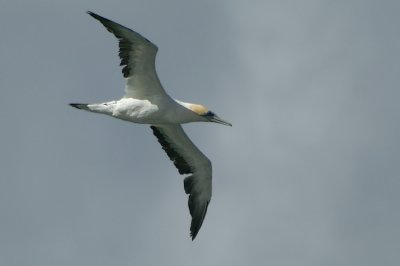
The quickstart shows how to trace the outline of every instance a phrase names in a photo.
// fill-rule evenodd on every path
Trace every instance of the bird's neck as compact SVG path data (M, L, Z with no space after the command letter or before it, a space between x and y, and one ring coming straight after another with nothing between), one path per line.
M182 108L177 109L173 119L177 119L177 123L199 122L205 121L205 120L202 116L205 107L202 106L198 104L184 102L176 100L175 100Z

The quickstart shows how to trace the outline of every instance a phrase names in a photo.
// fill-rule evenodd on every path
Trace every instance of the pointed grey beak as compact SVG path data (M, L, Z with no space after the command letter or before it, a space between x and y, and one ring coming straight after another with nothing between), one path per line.
M228 126L232 126L232 124L226 121L225 121L217 116L218 115L214 115L214 116L208 118L210 122L213 122L221 124Z

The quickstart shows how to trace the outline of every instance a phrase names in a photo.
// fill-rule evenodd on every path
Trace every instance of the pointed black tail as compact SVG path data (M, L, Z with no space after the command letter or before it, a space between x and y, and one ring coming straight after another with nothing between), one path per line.
M69 105L78 109L80 109L87 110L88 108L88 106L87 108L88 104L72 103L69 104Z

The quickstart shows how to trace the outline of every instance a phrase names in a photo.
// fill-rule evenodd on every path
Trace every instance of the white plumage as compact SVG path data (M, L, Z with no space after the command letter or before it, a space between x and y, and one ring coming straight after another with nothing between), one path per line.
M158 48L148 40L139 34L119 24L91 12L87 13L99 21L112 33L119 39L119 56L121 60L122 72L126 81L125 94L120 100L91 104L70 104L71 106L88 111L107 115L130 122L144 124L150 124L154 134L180 173L189 175L184 180L184 188L189 197L188 205L192 218L190 230L192 239L195 238L203 222L212 193L212 169L210 160L193 144L182 129L181 124L192 122L214 122L231 126L231 124L221 119L202 105L182 102L171 98L164 90L158 78L155 68L155 59Z

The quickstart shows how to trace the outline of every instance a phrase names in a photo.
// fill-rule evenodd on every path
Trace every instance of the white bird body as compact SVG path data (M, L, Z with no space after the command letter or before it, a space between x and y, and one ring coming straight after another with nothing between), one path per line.
M207 122L208 120L198 115L189 109L192 106L196 106L196 105L175 100L164 101L158 104L155 104L148 100L142 100L123 97L120 100L94 104L88 104L80 108L92 112L104 114L123 120L130 122L142 124L162 125L181 124L192 122Z
M202 105L184 102L172 99L164 90L158 78L155 68L155 59L158 48L148 40L139 34L119 24L91 12L87 13L99 21L112 33L119 39L119 53L123 74L126 81L125 94L120 100L109 101L101 103L86 104L74 103L70 105L79 109L102 114L130 122L141 124L149 124L162 147L178 169L180 174L191 174L184 179L184 188L189 197L189 208L192 219L190 231L193 240L195 238L203 222L212 193L212 168L210 160L194 145L182 129L181 124L192 122L214 122L231 126L231 124L221 119Z

